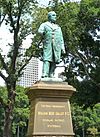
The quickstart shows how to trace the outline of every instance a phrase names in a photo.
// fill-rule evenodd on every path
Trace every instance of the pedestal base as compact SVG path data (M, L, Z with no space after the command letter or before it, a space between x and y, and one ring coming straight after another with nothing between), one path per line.
M29 124L28 127L28 133L27 137L33 137L37 136L42 137L57 137L55 136L64 137L73 137L74 135L73 131L71 115L69 99L75 89L71 86L64 82L42 82L41 81L37 83L32 86L27 93L31 103Z

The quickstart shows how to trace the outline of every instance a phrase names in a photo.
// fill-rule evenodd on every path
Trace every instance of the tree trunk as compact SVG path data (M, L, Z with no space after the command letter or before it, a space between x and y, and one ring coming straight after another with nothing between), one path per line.
M5 109L5 119L4 124L3 137L12 137L12 126L13 116L13 112L15 100L15 89L13 87L9 87L9 90L7 86L8 94L8 101L7 105Z
M11 137L11 132L12 118L12 110L9 110L8 106L5 111L5 119L4 126L3 137Z

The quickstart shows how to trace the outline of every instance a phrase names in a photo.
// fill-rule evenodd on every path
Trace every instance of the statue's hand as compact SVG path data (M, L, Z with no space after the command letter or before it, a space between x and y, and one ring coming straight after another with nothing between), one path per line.
M66 54L65 49L62 49L61 54L64 55Z

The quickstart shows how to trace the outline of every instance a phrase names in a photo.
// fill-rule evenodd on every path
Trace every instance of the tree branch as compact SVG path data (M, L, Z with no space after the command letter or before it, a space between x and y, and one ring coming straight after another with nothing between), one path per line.
M16 30L18 34L19 28L19 23L21 15L22 9L20 6L21 5L18 5L18 9L19 9L17 21Z
M18 1L18 8L19 12L18 10L18 16L16 26L16 28L14 28L14 43L13 56L11 63L11 66L10 66L13 71L15 71L16 58L17 58L19 46L20 46L19 43L18 38L18 34L20 27L19 28L19 23L21 15L22 9L19 4L19 0ZM12 21L12 23L13 23L13 22Z
M2 65L5 70L6 70L7 74L9 74L9 70L7 65L6 64L2 55L1 54L0 52L0 60Z
M27 59L25 63L22 65L18 71L18 76L20 76L21 71L22 71L32 58L34 56L32 55L28 58L30 59Z
M0 75L6 83L7 79L0 70Z
M14 21L12 17L12 3L9 3L8 10L9 13L8 13L10 21L11 21L11 25L13 28L13 30L15 30Z
M0 27L3 22L5 18L6 14L5 14L2 19L0 17ZM0 14L0 16L1 16L1 15Z
M95 85L100 88L99 82L98 84L90 75L86 66L86 60L84 60L83 56L81 54L81 52L80 54L77 50L76 53L78 57L79 57L82 63L86 74Z

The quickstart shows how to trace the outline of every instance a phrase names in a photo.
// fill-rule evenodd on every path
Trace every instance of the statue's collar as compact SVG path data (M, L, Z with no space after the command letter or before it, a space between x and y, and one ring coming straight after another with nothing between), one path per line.
M54 30L58 29L58 25L50 22L49 21L46 23L47 25L48 26L52 29Z

